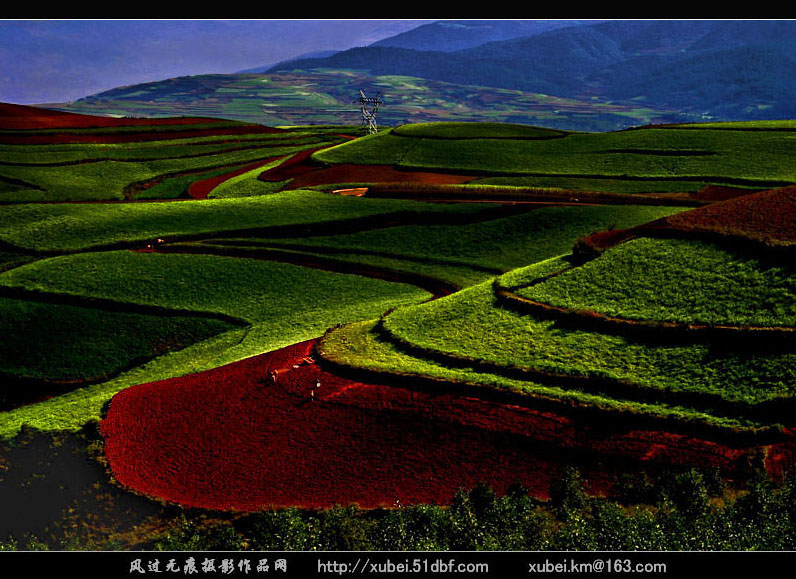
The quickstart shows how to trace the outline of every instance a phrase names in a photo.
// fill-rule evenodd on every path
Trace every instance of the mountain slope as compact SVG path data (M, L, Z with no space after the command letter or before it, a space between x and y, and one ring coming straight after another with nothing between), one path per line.
M599 96L614 99L640 99L653 106L672 106L691 113L707 113L722 118L754 119L791 114L790 96L793 92L793 61L796 21L612 21L588 25L567 27L509 41L491 42L471 48L451 52L414 50L385 46L374 46L348 50L324 59L305 59L272 68L270 72L298 69L345 68L368 71L372 74L407 75L443 81L545 93L566 97Z
M201 75L117 88L70 103L51 104L46 106L75 112L134 116L199 115L261 123L271 126L310 124L358 125L362 123L359 108L355 101L361 88L368 94L382 93L386 104L379 111L379 126L432 121L476 121L521 123L573 130L609 130L658 122L682 122L700 120L695 117L632 103L627 104L554 97L544 94L436 81L406 76L372 76L354 70L327 70L273 74Z
M500 20L494 21L474 20L464 21L441 21L427 24L376 42L369 46L402 48L426 51L437 51L450 52L474 47L489 42L509 40L514 38L531 36L559 28L582 25L582 21L554 20Z

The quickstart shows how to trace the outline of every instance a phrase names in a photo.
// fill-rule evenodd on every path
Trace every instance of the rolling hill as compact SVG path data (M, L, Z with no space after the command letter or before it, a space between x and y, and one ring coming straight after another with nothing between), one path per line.
M382 93L386 104L379 110L378 124L388 126L409 123L435 121L509 122L540 125L571 130L611 130L652 123L695 121L699 116L681 114L673 110L656 109L641 103L606 102L592 99L575 99L479 85L423 79L410 76L372 75L360 70L340 69L322 69L261 74L198 75L118 88L67 103L57 103L41 106L81 113L144 116L180 115L207 115L274 126L317 124L361 124L361 117L356 99L361 88L368 94Z
M266 91L275 106L268 119L299 119L301 106L333 110L367 76L345 70L308 73L195 77L136 87L128 102L137 109L99 117L0 103L0 324L7 338L0 348L0 498L0 549L267 549L432 548L790 548L795 544L792 507L796 458L796 270L793 264L796 197L792 120L666 124L609 132L578 132L514 122L438 122L478 112L423 97L436 122L406 124L357 139L355 125L273 127L207 117L212 107L254 115ZM381 76L377 82L404 90L403 114L412 115L409 96L439 90L497 108L508 91ZM135 117L179 91L183 113L210 87L216 96L191 116L149 119ZM516 98L585 122L584 101L521 93ZM643 113L613 105L606 113L629 119ZM350 83L324 93L320 77ZM83 105L118 107L123 98ZM490 512L503 526L481 525ZM567 507L562 497L578 496L579 506Z

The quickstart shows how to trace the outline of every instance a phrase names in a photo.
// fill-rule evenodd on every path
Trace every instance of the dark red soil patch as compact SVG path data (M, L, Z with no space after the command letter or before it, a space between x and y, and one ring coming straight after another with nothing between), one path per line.
M459 488L486 482L500 493L517 480L530 487L535 495L546 498L550 484L566 464L577 464L590 484L591 492L606 492L616 473L662 463L718 466L734 473L745 460L748 451L686 436L646 431L598 433L571 419L536 410L471 397L356 382L334 375L307 361L314 340L198 374L128 388L115 396L101 425L107 457L117 481L137 491L188 506L219 509L255 510L268 506L326 507L357 502L361 507L417 503L447 503ZM776 466L787 466L792 456L779 451ZM273 368L279 370L276 386L267 377ZM322 382L312 401L309 395L317 378ZM627 456L638 461L628 466Z
M82 128L135 126L172 125L223 122L227 122L222 119L198 117L183 117L148 119L105 117L73 113L30 106L6 103L0 103L0 129L5 130L49 129L58 128Z
M753 190L748 189L725 186L707 185L694 194L689 197L699 200L713 202L724 201L758 192Z
M366 194L370 197L379 197L405 199L430 202L515 203L540 203L566 205L622 204L645 205L675 205L693 207L702 205L706 202L689 197L687 193L638 194L618 194L614 193L564 190L554 192L539 188L501 187L493 186L488 189L469 189L460 183L402 182L384 182L370 185Z
M261 174L258 179L267 182L276 182L294 178L319 169L320 167L310 163L309 158L311 154L326 147L322 146L301 151L295 154L278 166L271 169Z
M21 145L52 144L97 143L121 143L168 140L209 136L257 134L270 134L281 130L258 125L244 125L235 127L225 127L167 131L148 131L144 128L140 131L128 131L120 133L88 134L71 133L67 132L61 133L10 135L0 135L0 144Z
M796 185L773 190L764 191L716 203L671 216L661 220L664 226L675 230L712 233L774 243L789 244L796 242Z
M778 248L784 251L790 251L796 242L796 185L783 188L739 195L720 201L699 207L628 229L597 232L577 240L574 249L576 259L583 261L594 258L603 251L630 239L643 236L691 238L720 241L766 249Z
M336 183L375 183L398 182L415 182L429 184L462 184L478 178L478 176L428 172L406 171L399 171L388 165L370 165L340 164L306 173L297 177L290 183L291 188L297 188Z
M269 183L291 179L290 189L338 183L366 183L411 182L434 184L460 184L475 180L478 176L427 172L398 171L391 165L372 165L340 164L327 167L313 164L310 159L311 154L322 148L303 151L279 166L262 174L260 179Z
M194 199L206 199L212 190L222 183L232 178L254 169L272 162L281 157L273 157L248 164L228 173L222 175L201 180L191 183L188 189L188 195Z

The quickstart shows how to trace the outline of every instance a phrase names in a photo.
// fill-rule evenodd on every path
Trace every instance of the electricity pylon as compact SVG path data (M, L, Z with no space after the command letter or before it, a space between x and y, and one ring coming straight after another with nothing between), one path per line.
M366 97L363 91L361 89L359 101L362 117L362 126L364 131L368 134L375 134L378 130L376 120L376 116L379 106L384 103L379 96L372 98Z

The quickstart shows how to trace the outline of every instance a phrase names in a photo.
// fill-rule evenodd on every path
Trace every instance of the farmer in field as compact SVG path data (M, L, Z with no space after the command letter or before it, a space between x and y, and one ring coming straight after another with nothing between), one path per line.
M320 381L317 377L313 386L310 391L310 400L313 401L315 400L315 393L320 387Z

